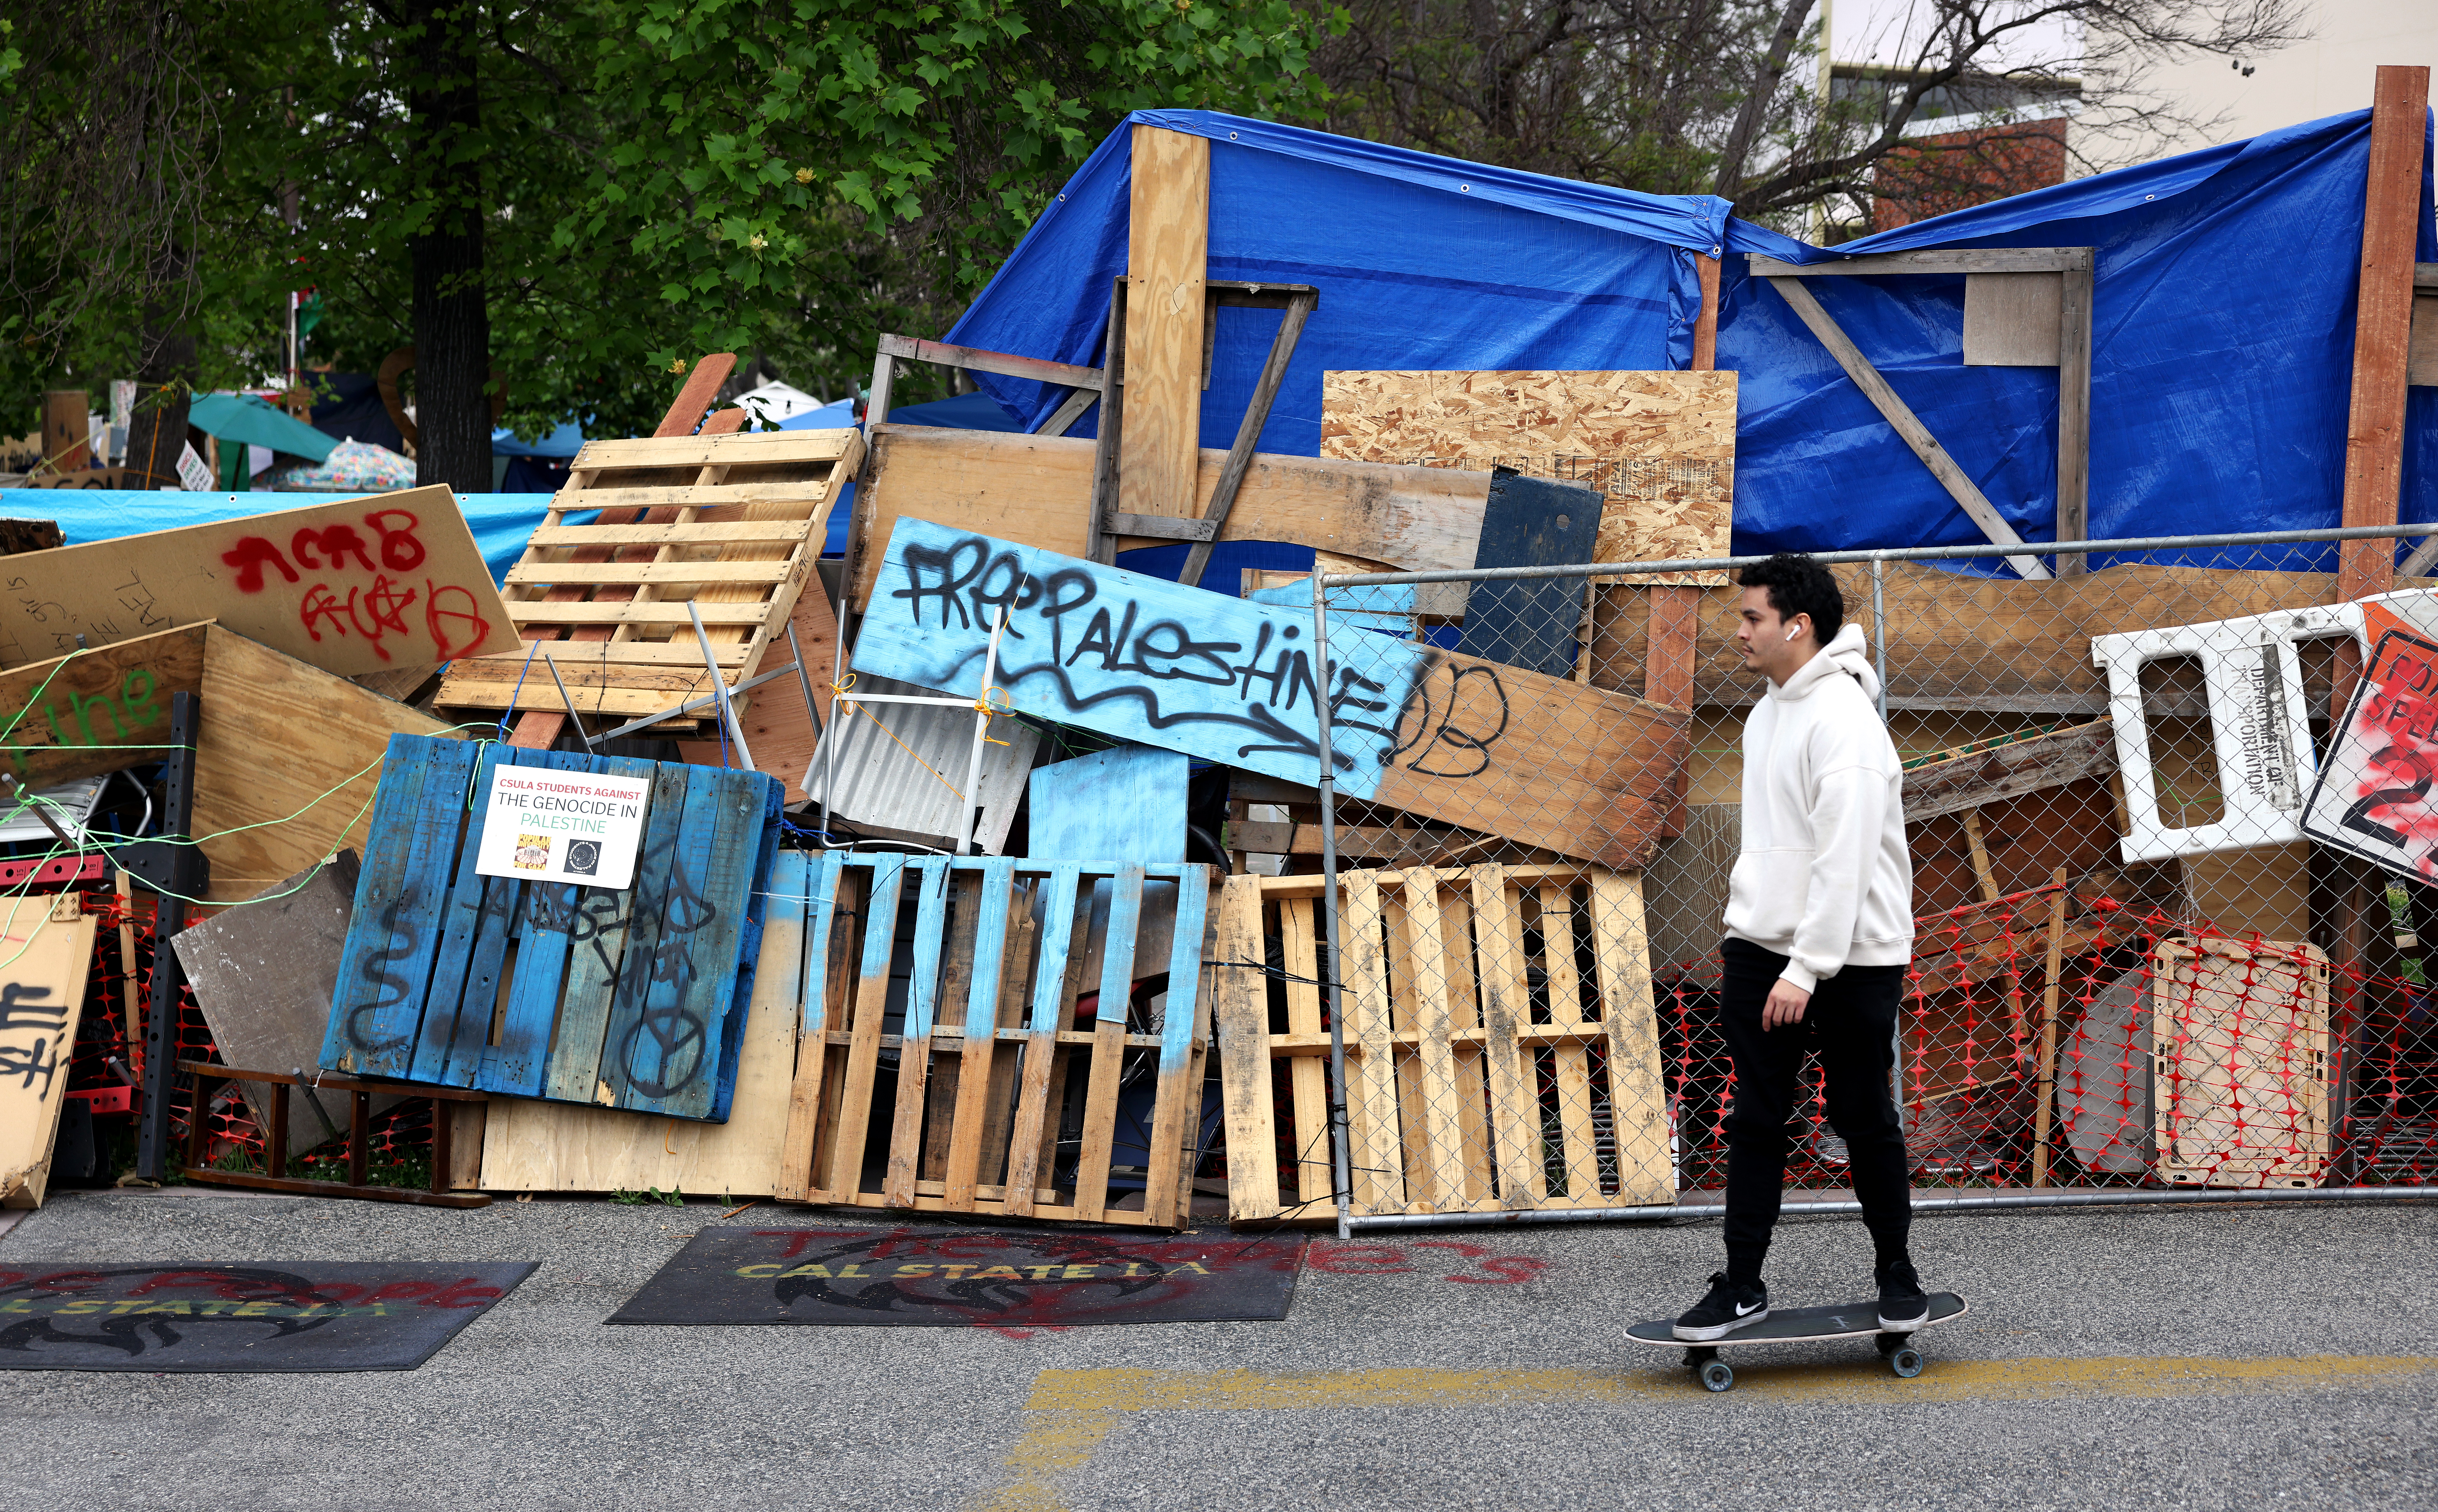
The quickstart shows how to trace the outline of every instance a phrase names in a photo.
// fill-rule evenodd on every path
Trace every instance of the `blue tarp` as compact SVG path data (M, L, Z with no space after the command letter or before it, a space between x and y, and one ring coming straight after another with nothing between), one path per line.
M360 494L255 491L246 493L79 489L16 491L5 513L56 519L70 545L179 528L184 526L362 498ZM458 495L460 506L496 583L519 558L549 502L550 494L497 494Z
M1740 372L1735 550L1971 543L1980 534L1773 291L1746 276L1744 253L1802 261L1931 247L2096 246L2090 514L2094 534L2162 534L2329 526L2339 522L2368 139L2366 111L2020 196L1825 251L1726 217L1717 199L1655 197L1536 177L1210 113L1141 112L1131 119L1211 140L1210 276L1314 283L1322 293L1261 444L1268 451L1317 454L1320 371L1329 368L1681 369L1689 360L1696 253L1724 247L1718 365ZM1815 282L1821 301L2025 538L2054 538L2056 370L1961 365L1961 275ZM1097 364L1112 279L1125 260L1131 132L1120 129L1089 158L946 340L966 345ZM1232 310L1222 316L1201 444L1228 446L1275 325L1273 315ZM2438 389L2412 395L2402 519L2438 521ZM1038 417L1059 396L1036 384L984 375L977 380L1021 416ZM2425 167L2420 257L2438 260Z

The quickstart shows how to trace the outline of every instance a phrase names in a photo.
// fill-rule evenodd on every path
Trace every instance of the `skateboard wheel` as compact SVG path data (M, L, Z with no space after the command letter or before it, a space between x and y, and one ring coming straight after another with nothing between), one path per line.
M1901 1346L1887 1355L1891 1368L1898 1377L1909 1379L1918 1376L1924 1368L1925 1362L1919 1351L1910 1346Z
M1732 1370L1724 1362L1713 1359L1702 1364L1700 1371L1700 1380L1707 1391L1715 1393L1724 1392L1731 1388L1734 1379Z

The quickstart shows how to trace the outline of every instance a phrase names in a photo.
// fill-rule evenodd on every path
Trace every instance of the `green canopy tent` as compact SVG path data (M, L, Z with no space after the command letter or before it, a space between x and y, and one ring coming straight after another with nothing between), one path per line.
M297 420L259 397L248 395L216 394L195 397L188 411L188 423L222 443L220 486L232 491L245 491L251 487L251 470L244 466L244 446L258 446L299 456L317 464L326 460L338 444L338 439Z

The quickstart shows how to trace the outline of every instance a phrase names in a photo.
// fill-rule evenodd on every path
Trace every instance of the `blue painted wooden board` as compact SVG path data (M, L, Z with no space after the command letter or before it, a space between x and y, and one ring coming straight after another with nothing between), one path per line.
M527 750L424 737L394 736L376 800L358 905L370 909L346 939L321 1064L360 1074L634 1108L673 1116L720 1122L728 1116L777 843L782 788L761 773ZM615 892L480 876L472 870L484 822L468 799L500 764L652 779L653 790L633 888Z
M1183 753L1140 746L1122 746L1034 769L1029 782L1027 855L1032 858L1056 860L1122 857L1147 862L1178 862L1185 859L1190 761Z
M1468 593L1465 621L1457 647L1459 653L1555 677L1570 676L1580 648L1575 632L1584 614L1586 577L1477 581ZM1582 484L1528 477L1503 466L1494 469L1475 566L1488 568L1569 565L1593 561L1603 498L1599 490Z
M1310 785L1319 781L1318 707L1309 613L1252 603L905 517L895 524L856 645L854 670L934 689L971 690L999 608L1009 611L994 683L1019 712ZM1339 624L1330 631L1332 752L1338 792L1617 869L1645 863L1674 806L1674 778L1686 756L1687 712Z
M1401 639L1413 639L1417 627L1418 591L1412 584L1365 586L1334 589L1328 596L1329 620L1334 626L1341 621L1349 625ZM1255 590L1243 596L1251 602L1301 610L1309 621L1313 588L1308 580Z

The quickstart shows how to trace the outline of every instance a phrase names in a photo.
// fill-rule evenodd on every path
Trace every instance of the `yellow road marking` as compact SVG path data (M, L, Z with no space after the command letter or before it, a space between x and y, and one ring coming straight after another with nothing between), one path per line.
M1065 1512L1057 1479L1085 1466L1126 1413L1168 1411L1272 1411L1508 1406L1574 1402L1607 1404L1700 1398L1704 1394L1689 1373L1677 1368L1624 1371L1392 1369L1271 1375L1241 1370L1200 1372L1107 1368L1042 1371L1027 1404L1030 1428L1004 1461L1014 1478L967 1503L980 1512ZM2082 1397L2165 1398L2378 1387L2438 1371L2438 1356L2318 1356L2298 1358L2051 1358L1933 1362L1922 1376L1906 1380L1867 1363L1740 1367L1734 1392L1771 1398L1903 1405L1967 1401L2023 1401Z
M1922 1376L1908 1380L1861 1363L1740 1368L1735 1390L1778 1398L1897 1402L2043 1399L2069 1397L2173 1398L2363 1386L2438 1370L2438 1357L2321 1357L2291 1359L2108 1357L2094 1359L2040 1358L1933 1363ZM1297 1375L1099 1369L1042 1372L1028 1404L1034 1410L1123 1412L1185 1410L1262 1411L1390 1407L1498 1406L1570 1401L1618 1402L1682 1397L1698 1388L1687 1371L1388 1369Z
M1003 1463L1016 1473L1014 1479L966 1503L977 1512L1064 1512L1066 1504L1052 1477L1083 1467L1119 1422L1115 1414L1107 1412L1053 1410L1032 1413L1032 1425Z

